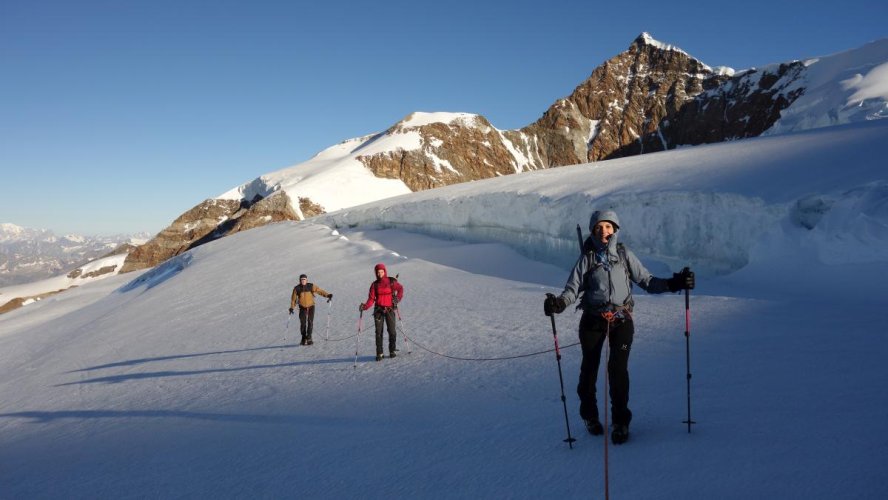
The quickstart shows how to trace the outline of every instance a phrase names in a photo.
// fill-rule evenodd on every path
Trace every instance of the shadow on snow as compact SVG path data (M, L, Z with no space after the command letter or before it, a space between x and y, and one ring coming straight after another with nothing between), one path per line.
M211 421L244 423L279 424L305 424L307 420L314 420L310 423L319 424L342 423L348 419L337 417L318 417L286 415L233 414L166 410L133 410L129 411L111 410L64 410L62 411L26 411L0 414L0 418L25 418L30 419L35 423L45 423L68 419L148 418L178 418Z
M114 384L133 380L198 375L214 373L224 373L277 368L346 363L350 365L354 362L355 357L305 361L274 364L269 364L246 366L230 368L220 368L201 370L177 371L165 371L138 373L101 377L55 385L56 388L65 386L98 383ZM375 359L375 357L366 356L357 360L363 362Z

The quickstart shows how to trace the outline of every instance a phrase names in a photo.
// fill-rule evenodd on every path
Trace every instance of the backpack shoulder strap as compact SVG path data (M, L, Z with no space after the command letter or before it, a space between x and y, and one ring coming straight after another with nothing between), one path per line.
M631 285L631 279L629 266L626 247L622 242L617 242L617 252L619 260L623 267L625 271L627 280Z
M620 261L626 268L628 273L628 261L625 246L622 242L617 242L617 253Z
M625 245L621 242L617 242L617 251L619 260L625 271L627 285L629 288L629 294L623 306L627 308L631 312L634 307L634 299L632 295L632 283Z
M375 280L373 283L376 300L378 300L379 296L379 280ZM389 283L390 287L392 287L394 283L398 283L396 278L387 276Z

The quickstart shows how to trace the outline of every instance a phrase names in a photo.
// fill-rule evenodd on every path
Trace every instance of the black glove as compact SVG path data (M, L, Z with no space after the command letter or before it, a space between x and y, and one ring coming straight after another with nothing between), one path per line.
M671 292L675 292L686 289L694 289L695 285L695 279L694 274L687 266L679 273L674 273L672 278L667 281L667 286Z
M290 309L289 307L289 314L292 315L294 311L295 310L291 307Z
M359 303L359 307L358 308L359 312L363 312L364 310L364 305L363 303Z
M327 298L327 301L328 303L332 301L333 295L334 294L330 293Z
M548 293L544 302L544 314L547 316L552 316L552 314L559 314L563 312L566 308L566 304L565 300L561 297L557 297L550 293Z

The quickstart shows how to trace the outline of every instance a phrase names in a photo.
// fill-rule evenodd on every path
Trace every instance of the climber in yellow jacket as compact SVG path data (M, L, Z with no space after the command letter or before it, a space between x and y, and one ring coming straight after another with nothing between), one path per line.
M332 300L333 294L326 291L317 286L312 283L308 283L308 279L306 274L301 274L299 280L299 284L295 286L292 292L289 312L292 316L294 310L298 305L300 323L301 341L301 345L313 345L312 334L315 306L314 295L320 295L326 298L329 303Z

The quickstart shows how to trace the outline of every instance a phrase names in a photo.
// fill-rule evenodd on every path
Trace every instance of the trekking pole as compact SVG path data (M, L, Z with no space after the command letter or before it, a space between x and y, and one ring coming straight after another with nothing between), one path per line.
M682 422L687 424L688 428L688 433L691 433L691 425L697 423L691 419L691 407L690 384L692 376L690 370L690 349L689 345L690 325L689 289L685 288L685 311L686 327L685 331L686 345L686 372L687 394L687 406L688 416L687 420ZM686 273L690 272L689 268L685 267L682 272Z
M609 386L610 338L609 338L611 322L608 321L607 329L604 340L606 352L605 359L605 374L603 391L604 395L604 407L603 411L604 417L604 427L605 431L604 438L604 474L605 500L609 500L609 466L608 443L607 431L608 429L608 415L609 411L608 406Z
M570 430L568 414L566 404L566 398L564 392L564 388L561 361L561 355L557 337L557 332L554 319L554 315L550 315L550 317L554 341L556 357L558 368L559 378L561 390L561 400L563 404L567 433L567 438L563 441L568 443L571 450L572 448L572 443L576 441L576 439L572 438Z
M289 329L290 318L292 317L292 313L288 313L288 317L286 323L284 338L285 340Z
M332 299L328 301L328 310L327 321L325 331L325 341L329 340L328 339L328 335L330 327L331 314L332 310Z
M359 313L358 327L357 330L358 330L356 338L356 350L354 364L354 369L356 369L357 364L358 352L359 340L362 327L362 322L363 308Z
M400 313L399 309L395 308L398 318L399 325L401 328L402 334L404 338L407 348L408 354L411 354L410 344Z

